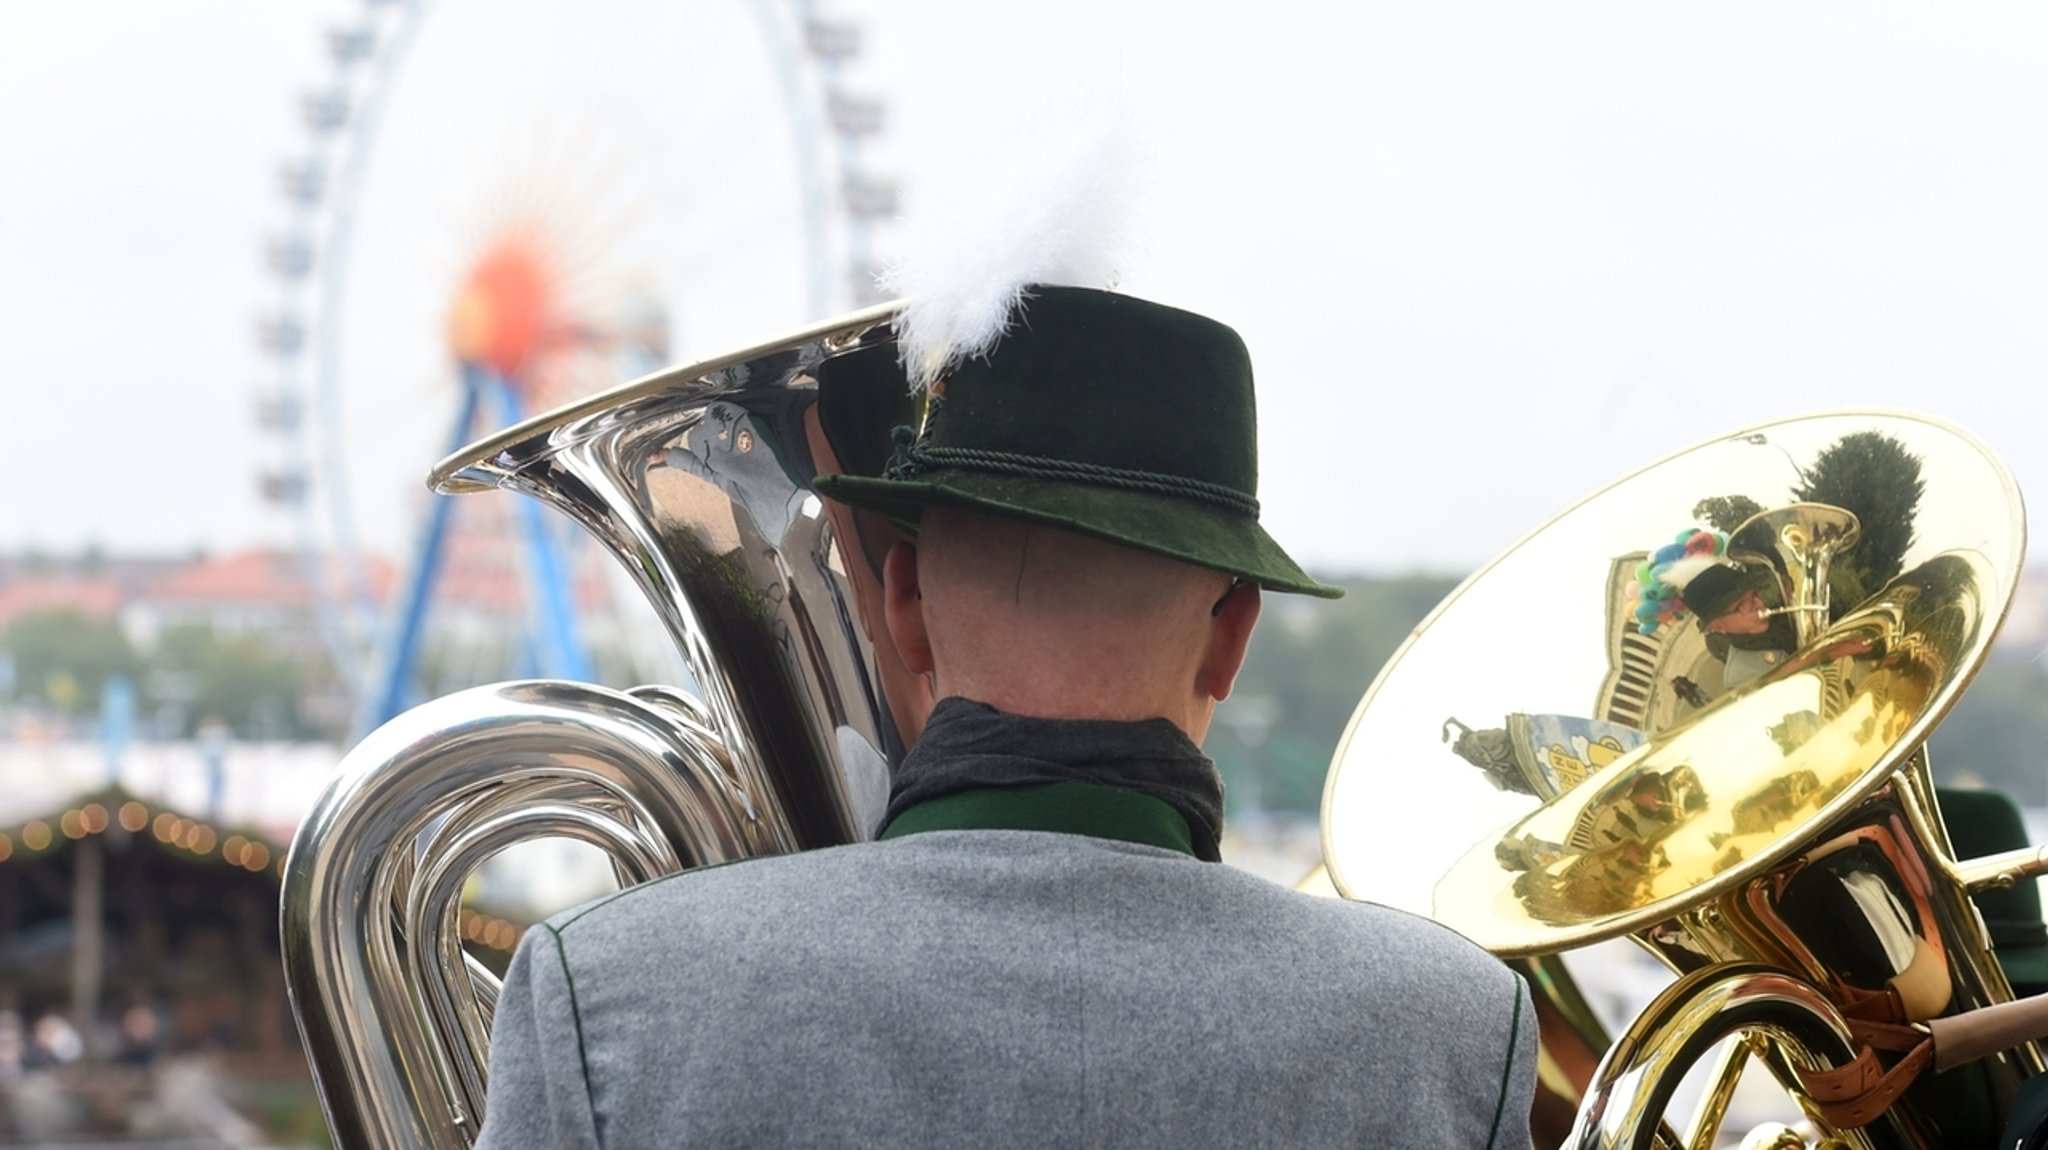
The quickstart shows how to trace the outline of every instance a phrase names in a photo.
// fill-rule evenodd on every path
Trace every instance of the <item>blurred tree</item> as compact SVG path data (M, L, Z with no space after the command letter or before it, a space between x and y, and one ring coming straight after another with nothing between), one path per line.
M2043 748L2048 746L2048 669L2033 659L1996 657L1987 662L1967 691L1928 742L1930 763L1937 781L1945 785L1975 783L2001 790L2023 806L2038 807L2048 802L2048 771L2044 768Z
M14 662L13 689L14 696L37 695L66 713L87 714L98 711L101 687L111 675L134 675L141 665L140 659L113 619L97 619L67 608L25 613L0 633L0 646ZM65 699L52 697L53 690Z
M1348 596L1336 601L1267 596L1266 611L1235 693L1220 706L1205 747L1224 774L1227 798L1233 812L1257 809L1314 814L1320 807L1324 780L1333 753L1354 709L1386 660L1458 581L1447 576L1418 576L1340 581Z
M82 695L82 688L78 679L70 670L59 669L50 673L44 680L44 697L54 708L67 713L75 713L80 709L78 705Z
M194 625L166 629L150 662L151 680L160 695L164 684L175 682L183 715L179 735L191 735L202 718L215 715L238 737L248 739L302 738L317 734L301 716L302 670L252 636L221 636L208 626Z

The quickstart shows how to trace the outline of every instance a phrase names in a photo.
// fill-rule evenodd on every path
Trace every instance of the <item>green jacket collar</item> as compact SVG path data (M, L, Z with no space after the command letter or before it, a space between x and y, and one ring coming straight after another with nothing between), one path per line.
M1098 784L1067 781L1010 787L981 787L958 791L911 806L891 820L879 837L885 840L928 831L978 829L1036 830L1089 836L1165 848L1196 856L1187 820L1167 802L1143 794Z

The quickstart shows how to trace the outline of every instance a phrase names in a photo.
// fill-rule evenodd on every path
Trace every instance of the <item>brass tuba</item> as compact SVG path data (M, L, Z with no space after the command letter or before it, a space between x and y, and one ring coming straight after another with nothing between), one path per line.
M1362 700L1334 761L1324 805L1325 861L1340 892L1429 913L1507 959L1529 960L1612 938L1631 937L1680 978L1620 1035L1591 1074L1569 1076L1549 1057L1543 1088L1575 1094L1576 1122L1547 1141L1577 1147L1711 1146L1743 1065L1760 1061L1799 1105L1821 1146L1987 1146L2023 1079L2043 1072L2041 1050L2021 1033L1962 1070L1926 1070L1933 1041L2013 996L1969 893L2040 872L2039 852L1972 865L1954 857L1930 779L1928 739L1979 668L2009 607L2024 550L2024 516L2012 477L1984 445L1954 427L1905 414L1848 412L1786 420L1707 442L1637 472L1562 513L1455 590L1395 655ZM1721 562L1758 580L1758 603L1706 620L1677 613L1634 590L1653 550L1710 511L1757 508L1729 533ZM1815 458L1841 444L1873 445L1916 461L1921 482L1859 495L1863 517L1802 495ZM1574 995L1544 993L1561 968L1544 964L1535 979L1548 1056L1554 1036L1589 1035ZM1724 1038L1699 1111L1681 1134L1663 1122L1680 1076ZM1441 724L1505 715L1492 737L1465 727L1465 761L1440 745Z
M902 743L862 621L880 524L823 503L809 486L819 470L877 465L904 393L878 365L893 358L888 307L870 309L728 357L657 374L506 430L440 463L430 481L438 492L514 489L572 516L626 565L681 652L701 694L654 686L623 692L565 682L519 682L463 691L404 713L352 749L296 835L285 868L281 916L287 988L338 1145L459 1150L474 1142L483 1112L495 978L461 950L457 921L462 880L487 856L528 837L567 836L604 848L624 884L719 861L869 838L886 802L888 769ZM820 416L821 376L833 379L837 415Z

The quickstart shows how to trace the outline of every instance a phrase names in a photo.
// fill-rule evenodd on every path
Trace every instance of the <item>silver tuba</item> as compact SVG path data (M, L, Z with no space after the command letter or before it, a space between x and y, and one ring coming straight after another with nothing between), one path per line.
M565 682L513 682L456 693L402 714L351 751L295 837L285 869L280 920L289 994L335 1139L346 1147L468 1147L482 1123L495 978L462 950L457 918L462 881L485 857L526 838L564 835L605 849L623 885L708 863L870 838L886 802L888 769L903 744L862 619L874 619L880 555L892 527L822 502L810 487L819 470L876 469L907 394L895 381L888 306L858 313L738 354L657 374L518 425L441 462L429 481L442 494L512 488L569 514L621 560L656 609L702 694L655 686L624 692Z

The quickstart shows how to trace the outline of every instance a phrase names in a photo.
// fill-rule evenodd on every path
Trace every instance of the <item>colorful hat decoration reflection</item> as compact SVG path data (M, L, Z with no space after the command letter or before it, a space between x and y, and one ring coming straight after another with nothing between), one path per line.
M1717 567L1726 567L1727 537L1724 533L1688 527L1638 565L1623 593L1635 603L1633 611L1638 631L1645 635L1654 635L1660 627L1684 619L1688 606L1683 592L1704 572Z

